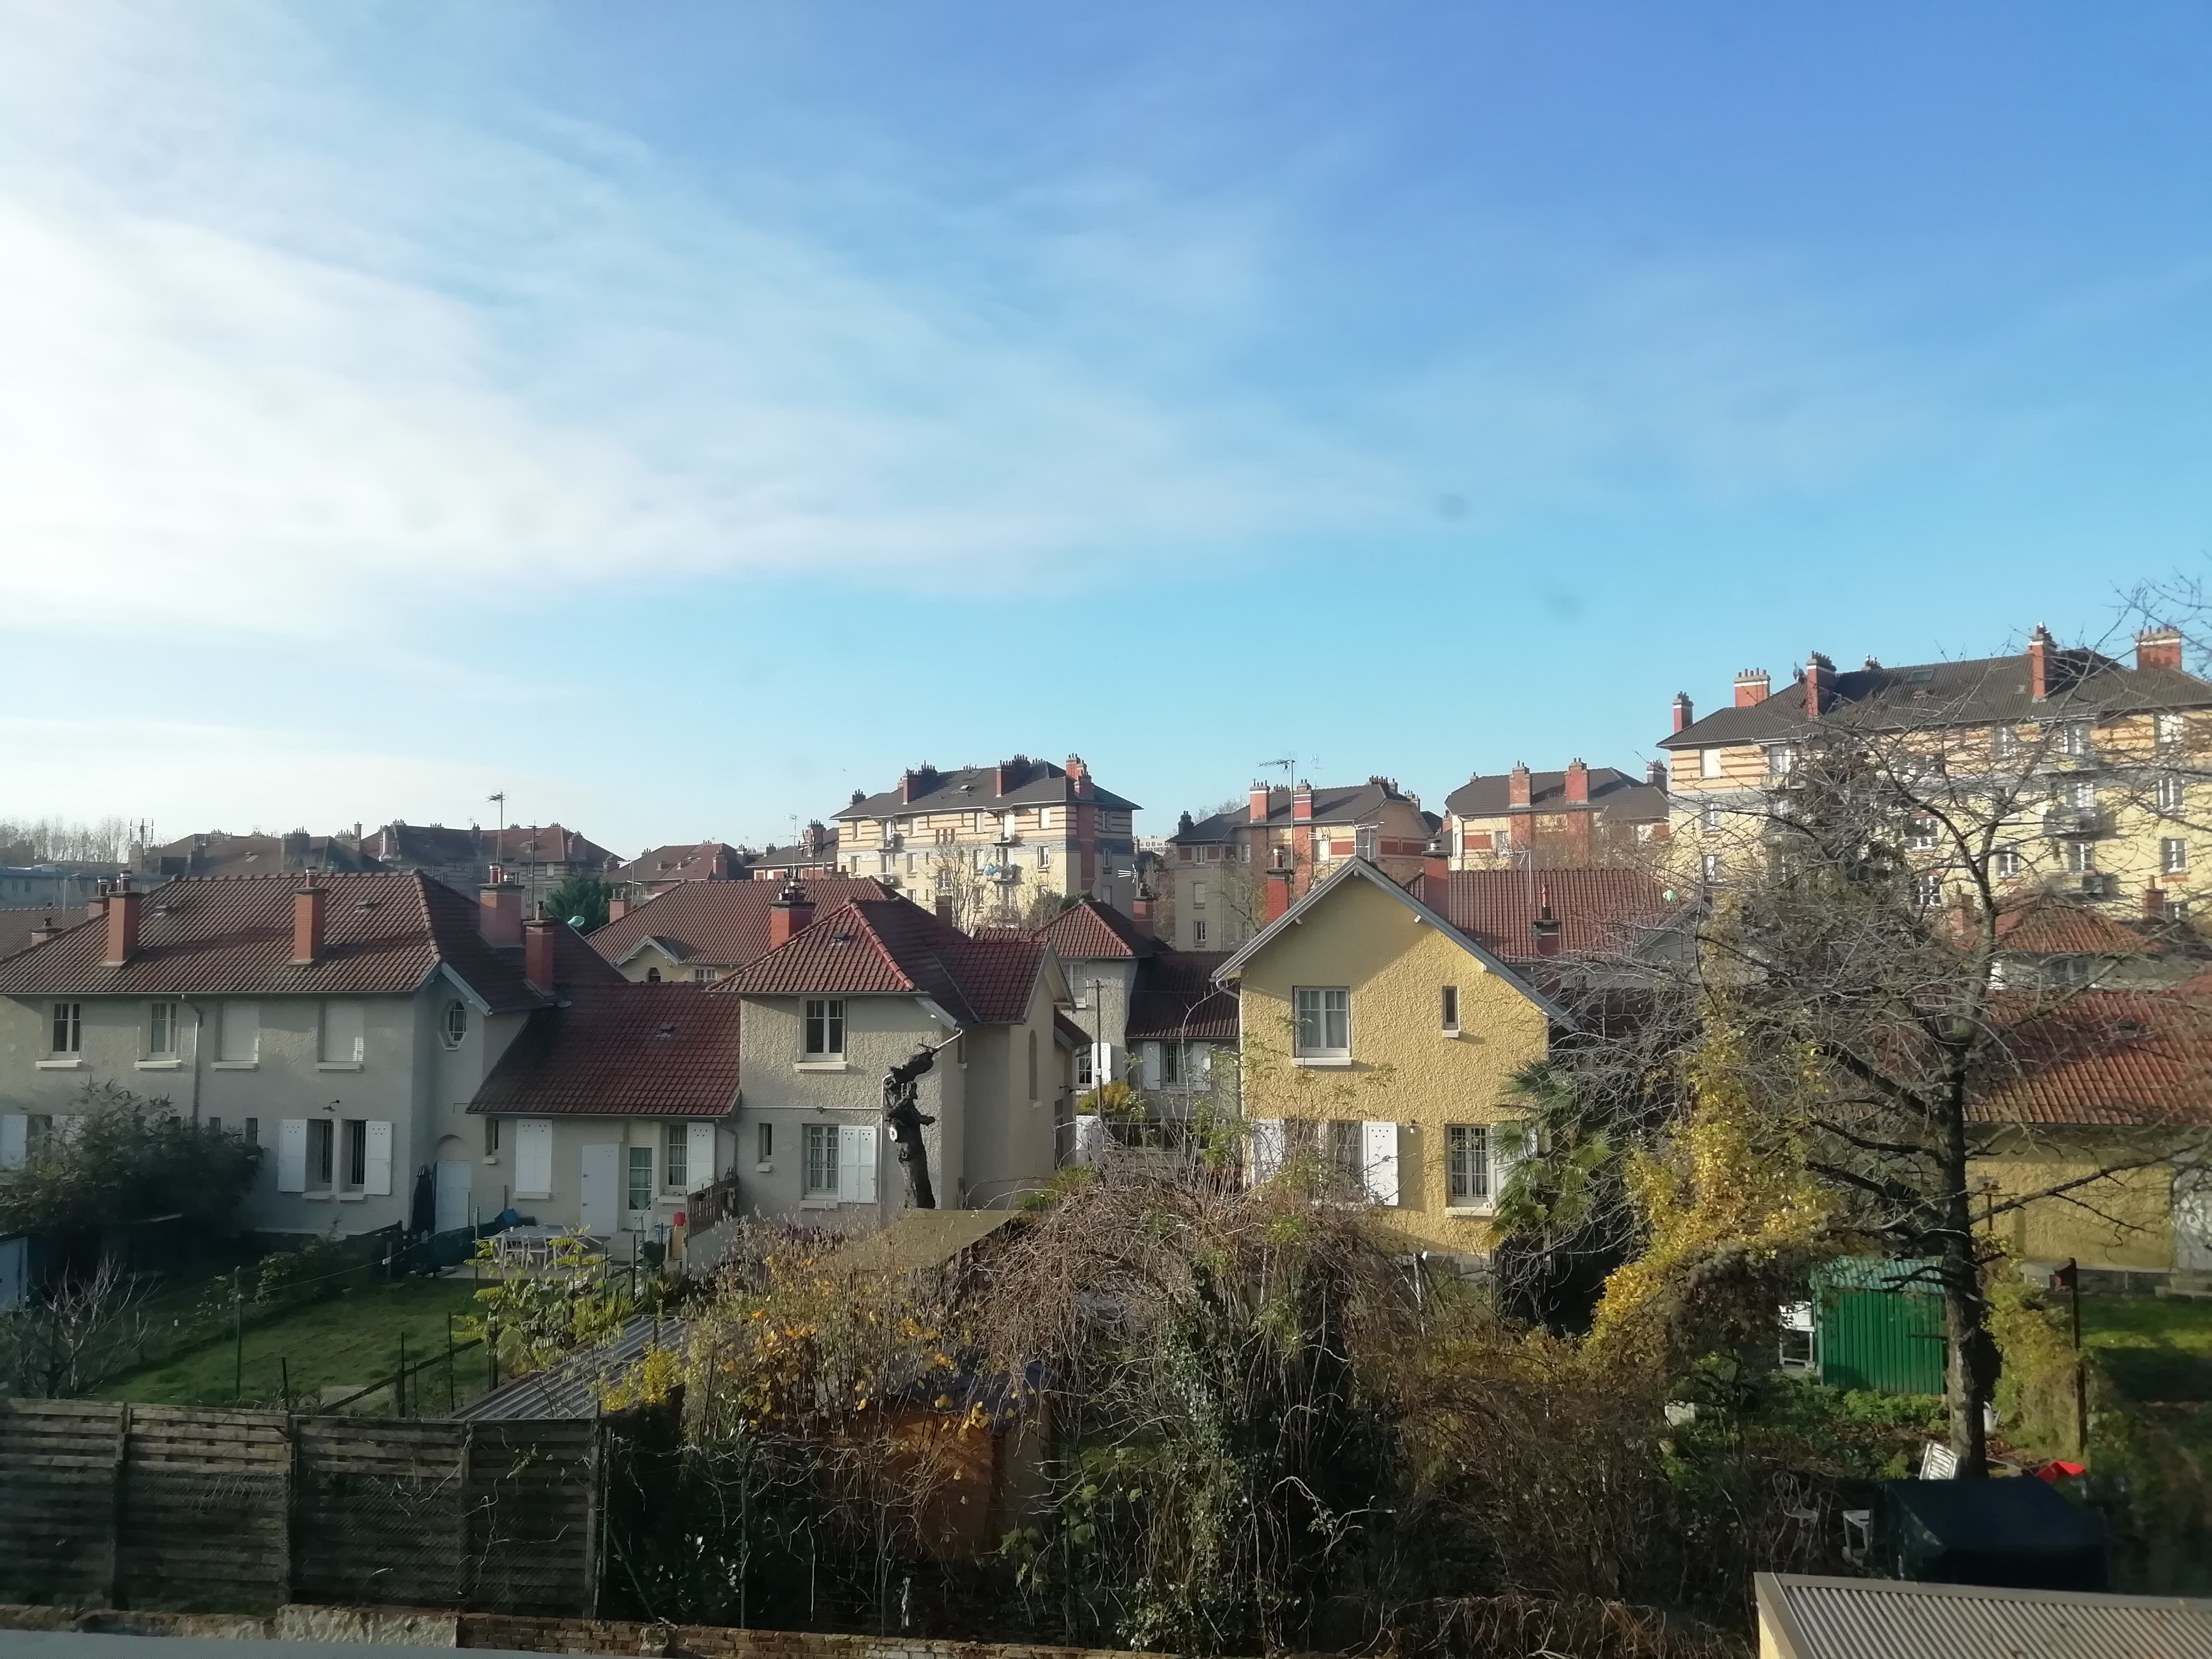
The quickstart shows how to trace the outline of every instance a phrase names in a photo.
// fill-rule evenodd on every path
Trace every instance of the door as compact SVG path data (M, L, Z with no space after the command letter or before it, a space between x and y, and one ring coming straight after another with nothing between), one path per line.
M621 1196L618 1191L620 1146L613 1144L586 1145L581 1148L580 1223L585 1231L603 1237L611 1237L619 1229Z
M441 1159L434 1165L434 1231L444 1233L471 1225L471 1168L466 1161Z
M2176 1170L2173 1186L2172 1212L2176 1271L2189 1273L2212 1273L2212 1167L2185 1166Z

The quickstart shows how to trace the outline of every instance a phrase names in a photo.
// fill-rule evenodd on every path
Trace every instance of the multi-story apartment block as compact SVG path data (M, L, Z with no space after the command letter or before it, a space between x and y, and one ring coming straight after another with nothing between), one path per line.
M302 829L280 836L256 834L235 835L220 831L198 833L158 846L132 845L130 870L141 889L173 878L371 871L384 867L374 857L362 853L357 825L355 836L313 836Z
M1669 835L1664 763L1655 762L1644 777L1608 768L1590 769L1578 758L1562 771L1534 772L1519 763L1506 775L1476 775L1447 797L1445 805L1451 868L1473 871L1501 867L1574 868L1607 864L1643 865L1653 862L1652 846Z
M1317 787L1301 781L1289 788L1253 783L1245 806L1197 819L1183 813L1160 870L1168 932L1176 947L1189 951L1236 950L1344 860L1362 857L1401 883L1417 878L1443 821L1422 809L1418 797L1400 791L1395 781L1376 775L1359 786Z
M745 872L751 879L780 884L793 877L809 879L820 876L834 876L842 873L844 867L840 861L840 834L837 827L811 820L793 844L772 846L750 858Z
M2132 665L2094 650L2061 647L2039 627L2021 654L1892 668L1869 659L1862 670L1841 673L1819 653L1778 692L1761 669L1738 674L1733 705L1698 720L1686 693L1674 698L1673 732L1660 742L1670 757L1673 847L1680 873L1724 883L1733 861L1753 855L1759 829L1786 798L1792 769L1812 748L1841 739L1887 749L1966 796L1979 780L2018 797L2020 806L2003 823L1990 861L1995 878L2021 896L2040 890L2163 916L2185 914L2205 884L2207 811L2212 811L2212 684L2183 670L2183 639L2176 630L2154 628L2139 635ZM1930 902L1953 898L1932 823L1903 825L1907 850L1929 855L1922 879Z
M838 817L837 862L848 877L873 877L897 888L957 927L1018 923L1066 897L1090 895L1124 909L1133 902L1136 882L1133 817L1139 805L1097 787L1080 757L1070 756L1064 768L1019 754L1000 764L943 772L926 764L903 773L896 787L871 796L858 791Z
M623 985L617 973L561 922L525 921L519 884L489 884L475 902L417 872L177 878L148 895L122 885L90 916L0 962L0 1166L19 1162L38 1136L67 1133L91 1085L117 1085L270 1149L240 1216L246 1226L276 1232L360 1234L392 1224L456 1226L495 1213L514 1195L514 1146L487 1137L470 1103L508 1048L541 1015L550 1018L580 990ZM434 1215L419 1215L416 1193L425 1182L434 1190Z

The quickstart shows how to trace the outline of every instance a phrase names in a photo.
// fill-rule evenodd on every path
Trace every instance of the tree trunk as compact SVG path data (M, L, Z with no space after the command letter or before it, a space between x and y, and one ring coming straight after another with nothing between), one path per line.
M1978 1479L1987 1474L1985 1407L1994 1391L1999 1358L1987 1326L1988 1307L1976 1258L1967 1171L1966 1122L1962 1098L1955 1098L1946 1135L1944 1218L1940 1265L1944 1301L1947 1346L1946 1390L1950 1447L1957 1460L1956 1479Z

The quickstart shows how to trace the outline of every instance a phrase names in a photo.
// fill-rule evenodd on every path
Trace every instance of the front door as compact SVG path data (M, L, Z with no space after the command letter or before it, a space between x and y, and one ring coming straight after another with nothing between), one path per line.
M467 1161L441 1159L434 1164L434 1231L444 1233L471 1225L471 1169Z
M619 1146L613 1144L586 1145L581 1148L580 1223L585 1232L610 1237L618 1231L620 1195L617 1190Z
M2176 1271L2190 1273L2212 1273L2212 1168L2185 1165L2175 1170L2172 1207Z

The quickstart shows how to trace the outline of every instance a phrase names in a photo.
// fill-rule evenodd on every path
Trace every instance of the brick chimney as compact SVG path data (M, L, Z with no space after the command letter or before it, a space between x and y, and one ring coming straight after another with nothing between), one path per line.
M1293 823L1310 823L1313 817L1313 793L1311 784L1301 779L1296 785L1292 793L1291 817Z
M810 859L819 858L828 848L829 830L819 820L809 821L803 834L802 843L805 854Z
M630 904L627 898L615 897L609 900L609 923L623 919L627 914Z
M520 884L506 881L502 867L494 865L488 872L494 878L479 888L479 931L485 941L495 947L510 947L522 945L523 927L522 908L523 890Z
M1532 923L1532 932L1535 955L1543 957L1557 957L1562 947L1562 925L1555 915L1549 899L1547 884L1540 889L1540 901L1538 911Z
M555 988L556 930L561 924L542 914L524 924L524 969L526 981L542 992L550 993Z
M1255 782L1249 787L1248 809L1249 822L1255 826L1265 823L1269 811L1271 791L1268 786L1261 782Z
M1265 922L1271 924L1285 914L1290 907L1291 872L1285 871L1269 871L1266 878Z
M1156 938L1155 911L1155 896L1148 885L1139 884L1133 899L1131 915L1137 932L1145 938Z
M1531 805L1532 796L1531 775L1529 769L1524 762L1516 762L1509 775L1509 806L1526 808Z
M1449 879L1449 859L1441 841L1431 840L1424 852L1419 895L1424 902L1441 911L1447 901Z
M1565 774L1564 792L1566 805L1585 810L1569 811L1565 824L1567 861L1577 868L1591 864L1594 855L1595 813L1589 810L1589 770L1583 758L1573 758Z
M1765 700L1770 694L1771 682L1767 672L1763 669L1753 669L1739 672L1735 680L1735 706L1741 708L1754 705Z
M1819 652L1813 652L1808 654L1804 673L1805 709L1808 717L1819 717L1833 706L1836 677L1832 661Z
M2139 670L2159 668L2179 670L2183 667L2183 636L2178 629L2161 626L2144 629L2136 636L2136 665Z
M28 942L34 946L57 937L65 930L57 926L52 916L46 916L41 926L33 928L28 934Z
M1571 761L1565 775L1565 800L1571 805L1587 805L1589 800L1589 770L1583 760L1578 757Z
M1662 759L1654 759L1647 763L1646 782L1650 787L1663 788L1667 787L1668 781L1667 762Z
M1071 795L1079 798L1089 798L1093 793L1093 785L1086 764L1079 755L1070 754L1066 758L1065 772L1069 782Z
M1680 733L1693 723L1694 716L1692 700L1686 692L1678 692L1672 703L1673 732Z
M2164 890L2154 884L2145 887L2142 901L2142 915L2146 921L2159 921L2164 919L2166 896Z
M312 878L294 891L292 965L311 965L324 955L326 937L328 889L315 884Z
M2051 659L2054 648L2054 641L2045 626L2039 624L2032 634L2027 650L2031 696L2036 702L2045 700L2052 688L2051 665Z
M102 966L114 968L124 966L136 956L139 944L143 895L132 890L128 874L119 877L108 895L106 911L106 955Z
M899 793L902 802L909 804L918 798L931 793L939 778L934 766L926 763L920 767L908 769L902 774Z
M769 908L769 949L780 948L811 923L816 908L803 884L795 876L786 882Z

